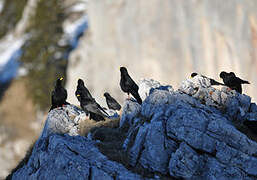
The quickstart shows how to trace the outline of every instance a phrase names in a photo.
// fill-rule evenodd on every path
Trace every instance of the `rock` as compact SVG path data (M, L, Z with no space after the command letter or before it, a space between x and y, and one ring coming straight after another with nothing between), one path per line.
M72 129L71 126L76 127L76 126L69 116L70 115L77 110L73 105L68 105L64 107L52 110L49 114L42 135L36 142L28 161L13 174L12 179L97 179L108 179L106 180L118 179L122 180L129 179L142 179L140 175L132 173L119 163L111 161L99 151L94 141L78 135L74 136L69 135ZM80 117L80 114L76 115Z
M202 160L199 155L191 148L186 144L182 142L179 147L176 151L177 152L173 153L169 163L169 172L172 176L188 179L192 178L195 173L200 170L200 167L203 162L203 158Z
M126 145L126 149L129 153L130 157L130 165L135 166L139 164L146 169L154 173L158 172L167 175L178 178L192 179L256 179L257 143L251 140L244 134L235 128L233 122L239 121L240 112L244 113L241 118L245 121L245 117L249 116L250 112L248 112L251 104L249 96L239 94L235 92L231 92L227 89L219 90L213 87L204 87L200 84L197 90L194 90L197 84L190 83L182 84L181 88L175 92L171 92L155 89L145 100L142 105L140 112L136 110L137 116L133 118L128 118L130 122L138 122L131 124L127 138L125 142L131 145Z
M139 92L138 90L140 97L143 99L141 100L145 100L148 95L149 97L149 94L153 91L151 90L157 89L161 89L165 90L166 87L166 90L172 92L173 90L173 88L172 87L168 85L164 86L159 83L159 82L152 79L142 79L141 81L140 79L139 86Z
M144 139L143 146L143 151L141 152L141 156L139 160L139 163L145 168L151 171L156 172L160 172L165 174L168 170L167 165L169 161L169 156L170 156L169 152L170 150L165 148L165 139L163 126L161 121L157 122L154 122L149 125L148 124L147 132Z
M237 122L240 111L246 113L241 117L244 122L248 122L245 118L255 113L249 97L234 92L219 90L213 87L204 87L200 85L195 94L186 94L184 89L191 89L183 85L184 90L171 91L165 89L159 89L159 87L154 87L141 105L131 100L125 102L119 128L123 132L125 137L121 140L119 148L123 150L127 161L112 161L106 156L102 154L96 145L102 142L93 138L90 132L87 138L76 135L78 125L82 120L83 112L71 105L55 109L49 113L43 133L37 141L27 162L13 174L13 179L106 179L133 180L153 178L158 179L167 178L190 179L194 180L221 179L227 180L232 179L257 179L257 143L250 139L236 128L234 122ZM221 93L226 94L225 101L221 100L216 102L216 107L212 104L215 98L221 99L225 96ZM211 100L209 104L202 100ZM198 96L199 90L204 93ZM191 87L195 84L188 83Z
M41 137L46 137L50 135L50 134L61 133L59 134L64 134L66 133L72 135L78 135L78 122L82 120L82 117L85 117L85 113L81 110L79 110L76 106L72 105L68 105L61 108L56 108L49 112L45 125L45 126L41 135Z
M250 106L250 112L257 112L257 107L256 103L251 103Z
M123 111L122 116L120 122L120 127L129 126L133 124L134 123L130 120L134 120L133 118L137 116L140 112L141 110L141 106L136 102L130 101L132 100L127 100L123 106L123 110L121 111Z

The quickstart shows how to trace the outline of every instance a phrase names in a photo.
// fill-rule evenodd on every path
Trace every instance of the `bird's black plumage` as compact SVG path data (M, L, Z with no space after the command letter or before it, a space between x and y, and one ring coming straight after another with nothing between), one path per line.
M85 112L90 114L90 119L93 119L97 121L102 120L104 120L105 114L104 116L104 112L108 117L108 115L100 105L96 102L94 98L91 98L84 95L86 94L77 94L77 97L80 102L80 105L81 107Z
M225 85L232 89L232 90L236 90L238 93L242 93L242 86L240 85L245 84L251 84L247 81L243 80L238 77L237 78L234 72L232 72L228 73L224 71L223 70L220 74L220 78L222 78Z
M225 85L221 83L216 81L216 80L213 79L205 76L203 75L201 75L202 77L210 80L210 84L213 85ZM196 76L197 75L199 74L197 73L195 73L195 72L191 74L191 76L192 78Z
M83 80L82 79L78 79L78 80L77 84L78 82L77 87L75 94L78 98L79 100L80 96L77 96L78 94L83 95L86 97L93 98L91 94L87 88L86 87Z
M104 95L106 99L106 103L107 103L109 109L118 110L118 112L121 108L121 105L112 97L111 96L108 92L105 92Z
M55 87L53 91L52 92L51 97L51 101L52 105L49 111L50 111L55 108L59 107L63 107L61 106L66 105L70 103L66 102L67 96L67 90L62 86L62 82L63 78L58 78L60 79L57 79Z
M138 91L139 87L138 86L129 75L127 69L125 67L121 67L120 70L121 73L120 86L122 90L123 91L129 95L129 94L133 94L131 95L136 99L139 104L142 104L142 99L141 99L139 94Z

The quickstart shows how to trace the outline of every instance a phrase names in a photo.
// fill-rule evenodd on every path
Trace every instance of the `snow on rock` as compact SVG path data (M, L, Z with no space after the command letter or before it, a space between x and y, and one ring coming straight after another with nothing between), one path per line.
M148 87L143 89L141 94L149 94L140 106L137 102L128 100L124 103L120 126L126 133L126 137L123 143L123 150L127 152L129 164L132 168L141 167L149 172L153 173L153 178L159 177L159 175L170 178L203 180L216 179L257 179L257 143L238 130L234 124L246 120L253 113L257 113L257 105L250 102L250 97L229 91L225 88L219 90L209 86L202 86L189 80L184 81L180 89L174 92L171 87L167 88L150 80L143 80L141 87ZM114 179L143 179L141 175L133 173L117 162L111 161L99 151L94 140L79 136L77 126L85 114L75 106L70 105L50 111L41 137L37 141L27 164L14 173L13 179ZM215 97L223 93L221 100L214 103ZM197 96L199 90L203 92L201 96Z
M143 101L149 94L150 94L152 89L157 89L155 88L164 89L168 89L169 91L173 91L173 88L172 87L168 85L164 86L159 83L159 82L152 79L141 79L139 83L139 91L138 89L139 94Z

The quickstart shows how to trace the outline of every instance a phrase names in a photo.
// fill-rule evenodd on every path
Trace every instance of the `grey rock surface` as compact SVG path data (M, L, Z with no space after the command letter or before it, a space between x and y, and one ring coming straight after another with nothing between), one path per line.
M99 151L96 145L96 141L90 140L87 138L78 135L78 124L81 122L76 122L71 118L83 120L81 116L85 114L75 106L71 105L67 105L67 106L55 109L50 112L49 113L44 129L40 137L36 142L34 146L28 162L13 174L12 179L72 179L76 180L81 179L107 180L118 179L122 180L129 179L143 179L138 175L131 172L122 165L116 162L111 161ZM74 118L75 114L77 118Z
M219 89L203 84L200 77L195 78L184 81L178 90L174 92L156 89L146 98L142 105L140 114L137 114L136 121L129 119L131 125L129 130L130 134L125 141L124 148L129 152L131 165L135 166L139 164L152 172L157 172L178 178L189 179L257 179L257 165L257 143L238 130L234 125L244 120L256 110L255 105L251 103L251 98L248 96L229 91L226 87ZM220 97L220 101L216 101L216 97ZM125 118L126 114L121 118ZM126 113L126 106L124 110Z
M36 143L27 164L14 173L13 179L107 179L132 180L153 178L158 179L166 178L171 179L209 180L218 179L230 180L241 179L253 180L257 179L257 143L238 130L236 125L241 125L252 114L257 112L256 105L251 102L248 96L229 91L225 87L220 90L209 86L202 86L196 78L195 83L190 80L182 82L181 88L176 91L166 88L158 88L163 86L154 86L149 93L149 87L144 90L149 94L141 105L129 99L125 102L119 128L125 131L126 136L122 143L123 151L128 155L128 163L132 169L137 168L147 172L150 177L145 177L139 172L133 172L124 164L110 160L100 152L96 144L99 140L79 136L71 132L76 132L76 128L83 119L83 113L79 109L72 105L56 109L50 112L42 134ZM214 97L223 93L221 100L217 103ZM197 95L199 91L203 92L201 96ZM198 87L194 92L189 90Z

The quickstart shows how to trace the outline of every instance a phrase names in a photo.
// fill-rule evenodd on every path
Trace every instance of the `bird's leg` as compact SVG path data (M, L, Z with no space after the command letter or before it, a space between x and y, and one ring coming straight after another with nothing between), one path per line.
M227 89L228 91L232 91L232 90L229 86Z
M130 100L130 93L128 93L128 97L127 100Z

